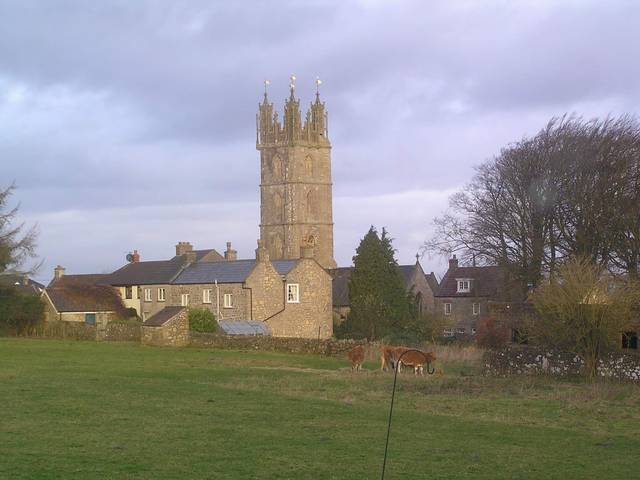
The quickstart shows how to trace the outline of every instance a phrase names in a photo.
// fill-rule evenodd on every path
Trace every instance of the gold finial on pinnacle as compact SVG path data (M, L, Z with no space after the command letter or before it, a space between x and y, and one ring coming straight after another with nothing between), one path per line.
M318 77L317 76L315 81L316 85L316 94L319 95L319 88L322 83L322 80Z

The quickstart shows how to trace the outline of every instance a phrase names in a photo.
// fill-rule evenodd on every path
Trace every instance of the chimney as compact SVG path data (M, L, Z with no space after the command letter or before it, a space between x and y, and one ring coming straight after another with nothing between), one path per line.
M184 264L191 263L195 263L196 261L196 253L193 251L187 251L182 254Z
M224 257L226 261L232 261L237 260L237 251L232 249L231 242L227 242L226 244L227 248L225 252Z
M455 253L449 261L449 270L452 270L458 268L458 260Z
M26 273L22 275L22 285L27 286L29 285L29 277Z
M193 246L189 243L191 242L178 242L178 243L175 248L176 248L176 256L180 256L188 252L194 251L193 250Z
M54 270L54 280L58 280L64 276L65 272L65 268L59 265L57 265Z
M134 250L133 254L132 255L132 263L136 263L140 261L140 255L137 250Z
M305 244L300 247L300 258L314 258L314 249L312 245Z
M269 260L269 256L267 251L263 244L262 240L258 240L257 243L258 246L255 251L256 255L256 261L259 262L268 262Z

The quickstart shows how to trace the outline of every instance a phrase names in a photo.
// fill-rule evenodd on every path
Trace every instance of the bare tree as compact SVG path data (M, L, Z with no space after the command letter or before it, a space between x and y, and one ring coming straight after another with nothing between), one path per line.
M621 335L631 323L634 310L638 304L638 287L632 282L611 276L601 266L597 265L587 256L566 261L558 270L557 276L550 280L541 284L532 297L537 314L528 324L526 334L535 343L556 347L563 350L572 352L582 357L585 363L585 375L591 379L597 377L599 360L609 352L617 347Z
M536 136L507 146L494 158L481 165L470 183L460 192L450 197L450 211L435 220L436 234L423 246L430 252L449 255L455 251L465 262L474 259L480 263L503 266L522 294L534 287L546 276L554 276L555 269L567 259L582 255L614 271L637 276L640 264L640 125L636 119L628 116L587 121L580 118L566 116L552 119Z

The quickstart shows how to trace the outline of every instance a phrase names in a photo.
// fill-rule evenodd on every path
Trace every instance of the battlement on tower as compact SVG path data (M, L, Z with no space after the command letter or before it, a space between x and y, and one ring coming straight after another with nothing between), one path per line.
M300 100L295 98L293 86L289 98L285 101L283 122L279 121L278 113L274 111L273 103L269 102L266 91L263 102L259 105L259 109L256 119L256 144L257 150L269 146L303 144L314 146L330 146L328 135L328 118L324 103L320 99L319 93L316 93L316 98L307 111L303 123L301 118L300 105Z

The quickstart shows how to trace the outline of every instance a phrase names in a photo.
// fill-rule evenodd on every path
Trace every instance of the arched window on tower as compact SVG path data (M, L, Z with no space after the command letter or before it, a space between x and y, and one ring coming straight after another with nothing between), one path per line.
M423 297L421 292L418 292L415 297L415 300L418 313L421 314L423 313L423 307L424 309L423 302Z

